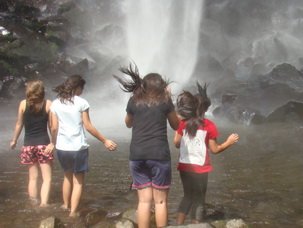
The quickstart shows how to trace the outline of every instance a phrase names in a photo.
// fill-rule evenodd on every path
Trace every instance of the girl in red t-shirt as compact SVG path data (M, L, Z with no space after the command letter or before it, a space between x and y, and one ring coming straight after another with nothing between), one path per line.
M184 196L179 206L177 217L177 225L183 224L189 211L191 210L191 215L190 215L192 223L199 223L202 221L205 210L205 197L207 188L208 174L212 169L209 156L209 149L215 154L223 151L239 140L238 134L232 133L223 144L218 144L216 140L218 136L218 132L215 124L208 119L204 118L204 115L211 103L209 98L207 97L206 86L202 87L198 82L197 84L199 93L195 96L189 92L185 91L178 96L177 101L177 108L178 113L182 119L176 132L174 140L175 147L180 148L180 154L178 168L183 186Z

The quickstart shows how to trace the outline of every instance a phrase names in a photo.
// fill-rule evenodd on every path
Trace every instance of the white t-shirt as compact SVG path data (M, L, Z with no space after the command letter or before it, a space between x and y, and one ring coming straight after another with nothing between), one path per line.
M61 103L60 99L55 99L52 104L50 108L52 112L56 114L59 122L58 132L56 144L56 148L60 150L71 151L77 151L85 149L89 147L85 134L83 126L82 117L82 112L83 112L90 108L88 102L84 99L78 96L73 96L73 103L71 102Z

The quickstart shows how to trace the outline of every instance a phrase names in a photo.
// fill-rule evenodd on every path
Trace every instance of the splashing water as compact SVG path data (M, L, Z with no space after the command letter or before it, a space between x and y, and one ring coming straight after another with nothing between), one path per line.
M147 0L127 0L125 4L127 15L126 26L129 57L136 63L140 70L140 73L144 75L150 72L157 72L175 82L174 85L180 86L189 80L196 64L198 51L200 22L202 17L203 7L203 1L197 0L155 0L151 1Z
M251 112L247 110L244 110L241 114L240 119L240 123L241 121L244 125L249 126L250 126L251 122L256 114L255 112Z

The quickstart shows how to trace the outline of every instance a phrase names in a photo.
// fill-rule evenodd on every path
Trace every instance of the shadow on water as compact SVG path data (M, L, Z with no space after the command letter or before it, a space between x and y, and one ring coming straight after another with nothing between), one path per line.
M220 130L219 143L230 133L234 131L239 133L241 138L237 145L218 155L211 155L214 170L209 176L207 195L207 220L242 218L252 227L303 227L303 216L303 184L301 180L303 161L301 146L303 131L303 126L288 123L268 124L257 126L242 126L223 123L217 123ZM95 209L102 209L112 214L136 207L137 200L135 192L129 190L131 179L128 167L128 152L130 133L127 129L124 133L119 128L120 136L114 136L118 129L105 129L107 135L119 142L119 148L117 152L106 152L103 146L95 140L91 140L90 155L90 170L86 177L86 182L84 194L80 207L82 214ZM61 185L63 174L56 160L54 164L54 169L50 201L51 207L47 209L40 209L31 205L27 199L27 169L19 164L19 152L6 149L9 142L5 139L1 142L0 179L0 227L38 227L41 220L53 215L57 217L68 227L74 227L76 223L81 224L83 218L72 220L68 218L68 212L60 210L61 200ZM175 224L175 216L182 194L182 186L176 167L179 152L171 145L172 155L173 181L169 196L169 224ZM170 132L169 137L171 140L174 132Z

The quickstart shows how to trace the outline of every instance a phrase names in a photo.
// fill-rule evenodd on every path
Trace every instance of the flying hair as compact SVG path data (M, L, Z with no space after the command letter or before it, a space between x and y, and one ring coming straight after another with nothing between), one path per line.
M161 103L166 103L171 101L170 93L167 89L168 81L164 80L160 74L156 73L149 73L142 78L140 76L138 68L135 64L130 63L128 67L120 67L119 70L124 74L130 77L130 80L123 77L119 77L115 75L112 76L120 83L120 88L124 91L133 93L132 98L136 105L144 105L151 106L158 105Z
M79 88L83 89L86 82L82 77L82 76L75 74L77 75L72 75L67 78L64 82L53 89L53 91L57 93L57 98L63 103L69 102L73 103L73 98L77 89L78 88Z
M208 86L205 82L203 86L198 82L196 82L196 83L198 90L198 94L196 94L196 96L199 102L199 105L197 109L198 115L199 116L203 118L205 113L208 109L211 104L211 102L208 96L207 95L207 88Z
M128 67L120 67L119 70L126 75L130 76L131 80L128 80L124 78L119 77L115 75L113 75L114 79L115 77L121 85L120 87L123 91L128 92L133 92L135 91L142 86L142 79L140 76L138 68L136 65L137 64L132 64L130 63Z
M198 81L196 84L198 89L198 93L194 95L192 93L188 91L184 91L178 96L177 101L177 108L179 115L183 118L186 123L186 127L185 130L187 134L191 137L195 137L199 126L203 125L203 121L205 113L208 109L211 103L210 100L207 95L207 83L202 86Z
M207 98L207 86L209 86L205 83L204 82L204 86L201 86L199 82L197 80L196 84L198 89L199 95L200 95L205 98Z

